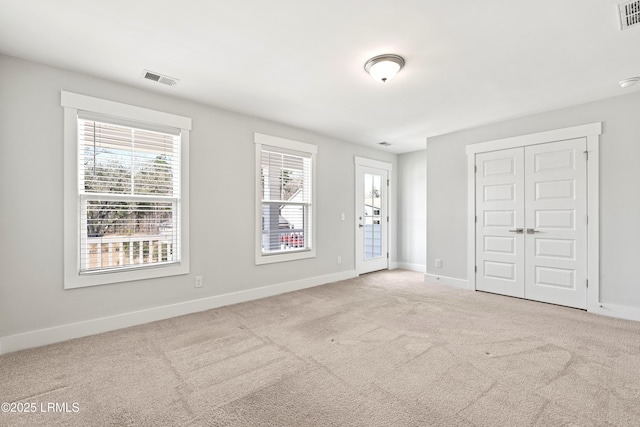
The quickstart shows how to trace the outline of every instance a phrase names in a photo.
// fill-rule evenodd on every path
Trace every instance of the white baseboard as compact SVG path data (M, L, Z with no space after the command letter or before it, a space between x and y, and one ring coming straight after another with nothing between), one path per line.
M469 290L469 284L468 280L462 279L453 278L444 276L440 276L432 274L425 274L423 281L436 284L441 284L449 286L455 288Z
M138 325L151 322L234 304L263 298L357 277L355 269L347 271L314 277L257 288L220 295L123 314L95 319L7 336L0 338L0 355L21 350L50 344Z
M591 313L628 320L640 321L640 308L606 303L601 303L588 306L588 311ZM468 280L459 279L435 275L433 274L425 274L424 280L427 282L437 284L441 284L461 289L469 290L469 285Z
M417 264L401 262L397 262L397 268L402 269L419 272L424 274L425 272L426 274L426 265L424 264Z
M629 320L640 321L640 308L636 307L632 307L613 304L603 303L595 304L595 306L590 306L588 309L589 312L601 315L623 319Z

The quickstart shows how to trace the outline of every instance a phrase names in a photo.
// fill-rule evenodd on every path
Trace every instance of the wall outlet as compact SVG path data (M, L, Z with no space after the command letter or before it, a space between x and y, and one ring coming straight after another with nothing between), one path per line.
M435 262L435 267L438 268L442 268L442 260L440 259L436 259Z
M201 288L203 285L203 276L196 276L195 279L195 287L197 288Z
M341 256L337 256L337 264L341 264L342 263L342 259Z

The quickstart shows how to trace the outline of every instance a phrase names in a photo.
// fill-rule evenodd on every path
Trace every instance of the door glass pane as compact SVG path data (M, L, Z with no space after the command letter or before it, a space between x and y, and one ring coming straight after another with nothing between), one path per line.
M382 257L382 222L381 199L382 175L364 173L364 226L364 256L365 260Z

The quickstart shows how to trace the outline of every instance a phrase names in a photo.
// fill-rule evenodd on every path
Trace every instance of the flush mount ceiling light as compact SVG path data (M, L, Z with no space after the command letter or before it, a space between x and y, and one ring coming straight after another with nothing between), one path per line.
M391 79L402 69L405 64L404 60L401 56L393 54L386 54L382 55L379 55L372 58L367 61L364 67L374 80L379 81L384 83Z
M633 77L620 81L618 84L623 88L625 88L633 86L639 82L640 82L640 77Z

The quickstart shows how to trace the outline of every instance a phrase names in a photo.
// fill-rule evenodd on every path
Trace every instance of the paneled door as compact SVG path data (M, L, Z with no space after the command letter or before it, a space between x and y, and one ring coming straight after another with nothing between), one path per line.
M585 157L586 139L577 139L547 144L534 145L526 148L525 163L526 176L525 181L525 298L579 308L587 308L587 264L587 209L586 162Z
M569 140L478 154L476 158L476 289L506 295L580 308L587 307L587 235L586 138Z
M480 154L476 156L476 264L477 268L476 289L516 297L524 298L524 177L524 148L511 149Z

